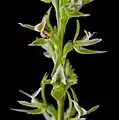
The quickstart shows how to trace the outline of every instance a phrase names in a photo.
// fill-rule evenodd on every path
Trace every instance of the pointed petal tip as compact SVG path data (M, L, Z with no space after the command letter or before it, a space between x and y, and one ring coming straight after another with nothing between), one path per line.
M99 39L99 42L103 40L101 39Z
M99 106L101 105L96 105L97 108L101 107Z
M21 23L17 23L21 26L24 27L25 25Z
M18 24L21 25L23 24L19 22Z
M29 45L28 43L28 46L32 46L34 45L30 43Z
M38 45L31 43L27 45L30 46L41 46L37 44Z
M18 103L20 103L20 100L17 100Z
M8 109L14 111L16 109L13 108Z
M21 111L19 109L11 108L10 109L10 110L15 111Z
M21 93L24 91L21 90L17 90Z
M92 16L91 15L91 14L85 14L84 17Z
M100 51L98 52L97 53L97 54L106 53L109 51ZM95 54L95 53L94 52L94 54Z

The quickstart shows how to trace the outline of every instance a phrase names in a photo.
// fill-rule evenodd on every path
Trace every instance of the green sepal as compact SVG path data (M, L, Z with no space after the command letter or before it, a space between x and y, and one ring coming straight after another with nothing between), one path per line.
M73 40L73 44L75 42L77 38L80 31L80 24L78 19L76 22L76 32Z
M87 111L87 114L89 114L95 111L99 108L99 105L97 105L93 107Z
M27 24L17 23L20 25L25 28L27 28L31 30L34 30L34 26Z
M45 104L42 102L33 103L25 101L18 101L18 103L24 106L36 108L42 109L46 108L46 104Z
M65 45L63 51L63 57L66 57L69 52L73 49L73 45L72 42L68 41Z
M35 41L34 41L30 44L28 45L31 46L40 46L48 42L48 39L41 38L37 38L37 36Z
M74 42L74 46L88 46L96 44L102 41L102 39L94 38L96 39L87 40L89 39L85 40L86 39L82 40L77 40Z
M75 51L81 54L97 54L106 53L108 51L103 51L91 50L85 48L80 46L74 46Z
M33 115L41 114L45 111L44 110L38 109L30 110L18 109L10 109L18 112L21 112Z
M75 11L71 11L67 8L64 8L66 13L68 17L72 18L73 17L85 17L90 16L90 14L86 14L81 12Z

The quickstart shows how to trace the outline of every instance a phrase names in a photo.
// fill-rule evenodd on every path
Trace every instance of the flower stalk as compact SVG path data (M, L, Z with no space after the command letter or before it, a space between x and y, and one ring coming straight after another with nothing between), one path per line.
M38 90L36 91L31 95L27 93L20 90L21 93L31 98L31 102L25 101L18 101L21 105L29 107L34 109L29 110L25 109L12 109L12 110L25 113L34 115L38 114L42 114L46 120L84 120L87 118L82 118L83 115L89 114L93 112L98 109L99 105L97 105L88 110L86 110L82 107L79 105L77 96L71 86L77 84L78 82L77 76L72 68L70 61L67 59L67 55L73 50L81 54L96 54L105 53L106 51L91 50L84 47L86 46L90 46L98 43L102 40L99 38L93 38L92 40L92 36L96 33L95 32L91 34L91 33L84 30L84 31L86 35L81 38L82 39L77 39L80 31L80 24L78 19L77 18L76 25L76 32L73 40L69 40L65 45L63 44L66 27L67 24L70 19L76 17L74 18L81 17L86 17L90 15L80 12L80 9L85 5L93 1L91 0L40 0L43 2L48 3L52 3L52 4L55 9L55 14L57 22L57 26L52 26L50 23L50 13L52 9L52 7L50 7L46 13L41 21L41 22L34 26L27 24L18 23L22 26L22 27L33 30L40 33L41 37L42 38L38 38L28 45L31 46L38 46L42 47L45 51L44 56L52 60L54 64L54 66L51 75L49 72L49 76L46 72L41 81L41 83ZM51 96L56 100L57 104L57 108L54 107L53 103L48 103L47 101L45 92L46 85L52 85ZM66 97L68 97L69 102L69 106L66 112L65 111L65 105L64 107ZM41 100L37 99L37 95L41 94ZM69 93L69 89L70 87L70 91ZM46 90L48 93L49 91Z

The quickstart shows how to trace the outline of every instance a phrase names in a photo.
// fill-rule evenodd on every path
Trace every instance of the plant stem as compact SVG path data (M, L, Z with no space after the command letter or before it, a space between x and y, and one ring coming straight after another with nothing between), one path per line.
M58 54L59 59L59 63L57 64L61 64L61 61L63 49L63 43L64 35L66 27L67 21L67 17L63 15L64 10L63 12L61 9L61 8L63 4L64 1L62 0L57 0L57 9L54 10L58 10L56 12L57 25L58 29L58 36L57 40L59 41L59 47L58 45L59 49L59 56ZM64 120L64 103L65 97L62 97L61 99L57 101L58 111L57 116L57 120Z
M62 97L58 102L57 100L58 108L58 120L64 120L64 97Z

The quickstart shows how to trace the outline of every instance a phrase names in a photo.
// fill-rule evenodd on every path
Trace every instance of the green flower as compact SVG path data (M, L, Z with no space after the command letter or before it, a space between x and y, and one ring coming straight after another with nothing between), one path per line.
M31 98L31 102L23 101L18 101L18 103L24 106L31 107L32 108L36 108L32 110L30 109L31 110L21 109L10 109L12 110L20 112L23 112L29 114L40 114L44 113L45 109L46 111L47 106L48 105L43 102L41 102L35 97L40 93L41 89L40 87L36 92L31 95L25 92L20 90L21 93Z
M89 114L95 111L99 108L99 105L97 105L88 110L83 109L85 108L80 107L78 103L76 101L72 100L72 101L74 105L74 107L78 114L77 114L75 118L71 119L72 120L85 120L87 118L80 118L84 115Z
M102 41L102 39L96 38L91 39L91 38L95 33L94 31L92 34L89 32L85 30L84 31L86 35L80 39L76 39L78 38L78 34L80 29L79 30L80 26L78 19L77 21L77 27L75 35L73 41L73 47L75 50L77 52L81 54L98 54L108 52L106 51L91 50L84 47L86 46L90 46L98 43Z
M52 32L52 27L50 23L49 18L51 10L51 8L49 8L49 9L46 13L42 19L42 21L38 24L34 26L27 24L17 23L23 27L30 29L35 31L40 32L41 37L45 38L49 38Z

